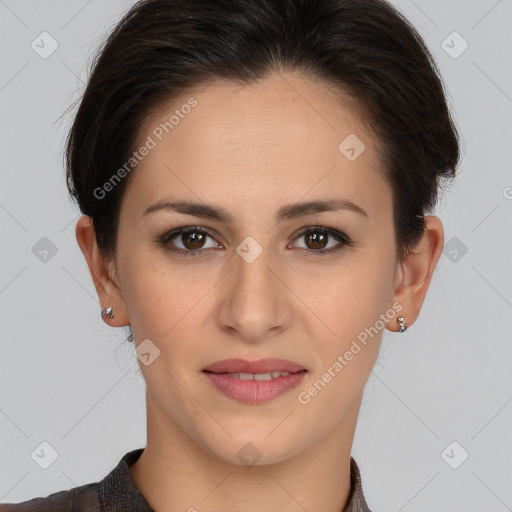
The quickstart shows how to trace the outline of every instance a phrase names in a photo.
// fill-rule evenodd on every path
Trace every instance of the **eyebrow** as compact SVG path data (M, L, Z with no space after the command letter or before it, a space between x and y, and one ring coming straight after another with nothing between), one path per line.
M276 215L276 221L279 222L292 219L311 214L325 212L347 210L368 217L366 211L356 204L345 199L332 199L330 200L319 200L307 202L299 202L284 206L279 209ZM150 206L143 212L142 216L155 212L163 210L176 212L214 220L226 223L232 223L234 218L227 210L207 204L181 200L177 201L162 200Z

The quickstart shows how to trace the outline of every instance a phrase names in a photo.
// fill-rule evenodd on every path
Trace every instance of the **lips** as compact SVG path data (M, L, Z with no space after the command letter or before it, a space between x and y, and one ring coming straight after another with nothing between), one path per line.
M295 373L307 370L302 366L286 360L271 358L267 358L254 361L239 359L229 359L218 361L204 368L202 371L220 374L220 373L239 374L263 374L275 372L282 372Z
M267 358L254 361L239 359L229 359L218 361L204 368L202 372L208 382L222 394L236 401L248 404L262 404L287 393L300 384L308 372L304 367L296 363L280 359Z

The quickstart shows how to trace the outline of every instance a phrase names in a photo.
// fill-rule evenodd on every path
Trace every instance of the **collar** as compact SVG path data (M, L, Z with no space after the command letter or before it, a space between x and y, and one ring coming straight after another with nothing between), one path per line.
M129 467L136 462L145 448L139 448L126 453L121 459L118 464L99 484L99 496L105 512L154 512L145 498L135 484L132 479L129 471ZM355 460L351 456L350 463L351 492L349 501L342 512L371 512L364 498L360 473L358 466Z

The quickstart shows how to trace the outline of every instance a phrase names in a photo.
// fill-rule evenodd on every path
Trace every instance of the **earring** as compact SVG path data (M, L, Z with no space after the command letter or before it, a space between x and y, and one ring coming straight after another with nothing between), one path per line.
M106 318L106 317L110 318L114 318L113 308L111 306L102 310L101 314L102 318Z
M406 331L407 328L405 318L403 317L398 317L397 320L399 324L399 332L401 333L405 331Z

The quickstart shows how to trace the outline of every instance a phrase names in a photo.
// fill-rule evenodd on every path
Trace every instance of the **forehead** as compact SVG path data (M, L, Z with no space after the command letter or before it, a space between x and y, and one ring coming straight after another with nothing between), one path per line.
M277 74L256 82L247 84L219 81L191 89L170 101L162 103L153 109L141 128L135 149L148 145L152 148L138 163L125 192L125 200L140 212L152 201L159 200L167 193L196 200L207 196L210 202L231 200L247 206L247 200L252 197L257 203L263 195L267 199L278 193L281 200L296 201L309 192L338 190L346 196L371 195L372 189L378 194L386 184L383 179L376 139L369 131L355 101L341 92L337 93L323 84L294 74Z

